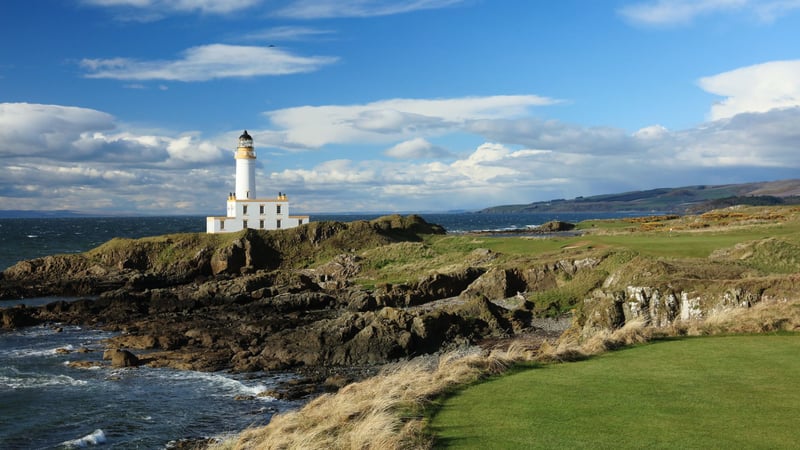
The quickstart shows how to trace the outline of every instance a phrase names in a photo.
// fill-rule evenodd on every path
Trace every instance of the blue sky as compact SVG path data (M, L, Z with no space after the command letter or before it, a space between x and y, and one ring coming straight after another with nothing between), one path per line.
M206 0L7 0L0 4L0 200L0 209L62 209L111 214L220 214L233 186L235 140L244 128L253 136L258 157L257 188L260 198L288 192L294 212L474 210L489 206L654 188L798 178L800 155L800 0Z

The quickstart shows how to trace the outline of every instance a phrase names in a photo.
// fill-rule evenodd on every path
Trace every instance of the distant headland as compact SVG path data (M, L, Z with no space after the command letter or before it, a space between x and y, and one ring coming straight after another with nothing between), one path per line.
M671 188L661 188L612 194L599 195L569 199L558 199L522 204L494 206L478 211L482 213L535 213L558 212L658 212L684 214L698 213L734 205L768 206L794 204L800 204L800 179L790 179L777 181L719 185L700 185Z

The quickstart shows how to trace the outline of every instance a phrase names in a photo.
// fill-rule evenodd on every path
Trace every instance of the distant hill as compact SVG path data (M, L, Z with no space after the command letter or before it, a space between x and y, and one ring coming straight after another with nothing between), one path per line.
M495 206L481 210L480 213L528 213L551 212L621 212L625 211L640 212L695 213L738 204L759 205L800 204L800 179L723 185L702 185L673 188L663 188L612 194L537 202L528 204Z

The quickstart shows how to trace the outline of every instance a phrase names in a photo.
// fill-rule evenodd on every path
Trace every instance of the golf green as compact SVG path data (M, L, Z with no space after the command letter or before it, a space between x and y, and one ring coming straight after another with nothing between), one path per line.
M609 353L578 362L546 365L521 371L469 387L445 400L430 423L439 447L484 449L523 448L798 448L800 440L800 334L689 338L661 341Z

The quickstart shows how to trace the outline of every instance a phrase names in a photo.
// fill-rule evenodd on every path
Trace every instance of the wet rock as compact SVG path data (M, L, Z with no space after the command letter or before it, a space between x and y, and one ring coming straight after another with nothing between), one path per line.
M35 325L39 323L39 320L34 316L35 310L33 309L22 306L3 309L0 312L0 322L2 328L11 329Z
M118 368L137 367L141 364L137 357L129 351L120 349L109 349L104 352L103 357L104 360L110 360L112 367Z

